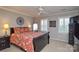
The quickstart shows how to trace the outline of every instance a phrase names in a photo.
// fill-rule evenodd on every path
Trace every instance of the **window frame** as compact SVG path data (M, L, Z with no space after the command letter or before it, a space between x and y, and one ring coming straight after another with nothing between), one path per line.
M48 31L48 23L48 19L42 19L40 22L40 26L41 26L40 30L43 31ZM47 23L47 27L45 24L41 24L44 23L45 20ZM44 27L45 25L47 28L45 30Z
M62 31L60 29L60 19L61 19L65 20L62 22L65 23L64 25L65 28L66 26L66 22L65 22L66 18L68 18L70 21L70 17L60 17L57 19L59 20L58 23L58 32L63 34L64 33L69 33L69 26L67 26L68 27L67 31L65 31L66 29ZM68 24L67 25L69 25L69 21Z

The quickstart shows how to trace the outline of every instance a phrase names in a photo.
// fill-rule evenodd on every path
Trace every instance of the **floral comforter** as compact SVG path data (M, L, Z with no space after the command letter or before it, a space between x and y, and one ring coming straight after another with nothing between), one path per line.
M38 37L41 35L45 34L41 32L26 32L24 33L19 33L21 34L14 33L11 35L10 42L20 47L26 51L29 52L34 52L33 39L33 38Z

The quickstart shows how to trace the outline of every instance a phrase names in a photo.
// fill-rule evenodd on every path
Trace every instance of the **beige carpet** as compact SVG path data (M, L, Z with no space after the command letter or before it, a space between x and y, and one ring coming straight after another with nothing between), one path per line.
M70 45L64 42L55 40L50 40L50 44L46 45L45 48L43 48L41 52L73 52L73 47ZM1 51L0 52L23 52L23 51L16 47L17 46L11 45L11 47L3 50Z
M41 51L44 52L73 52L73 47L67 43L65 42L55 40L51 40L49 45L48 45Z

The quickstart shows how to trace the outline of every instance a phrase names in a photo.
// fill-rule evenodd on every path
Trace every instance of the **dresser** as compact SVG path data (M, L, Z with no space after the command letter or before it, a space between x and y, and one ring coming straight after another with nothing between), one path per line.
M5 36L1 37L0 38L0 50L2 50L6 48L9 48L10 46L10 36L4 37Z
M79 15L77 16L75 16L70 18L69 29L69 44L74 45L75 43L75 38L73 37L76 37L79 41ZM78 43L79 43L79 42L78 41Z

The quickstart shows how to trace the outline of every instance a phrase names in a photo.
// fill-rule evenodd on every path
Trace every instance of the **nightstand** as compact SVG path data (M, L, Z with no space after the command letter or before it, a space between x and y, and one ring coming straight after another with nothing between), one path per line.
M4 37L5 36L1 37L0 38L0 50L7 48L11 47L10 46L10 36Z

